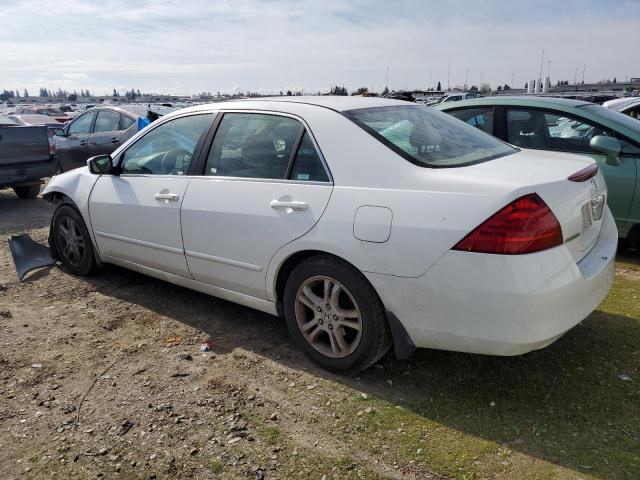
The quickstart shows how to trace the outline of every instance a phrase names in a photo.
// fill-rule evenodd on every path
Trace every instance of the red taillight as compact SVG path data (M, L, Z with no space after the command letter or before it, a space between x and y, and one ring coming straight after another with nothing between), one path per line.
M536 194L530 194L517 199L499 211L475 229L452 248L456 250L483 253L505 254L510 255L531 253L551 248L563 244L563 237L561 227L556 217L543 200Z
M55 141L52 134L51 130L47 129L47 133L49 148L49 154L50 156L54 156L56 152Z
M568 180L575 182L583 182L593 177L597 174L598 170L598 165L595 163L569 176Z

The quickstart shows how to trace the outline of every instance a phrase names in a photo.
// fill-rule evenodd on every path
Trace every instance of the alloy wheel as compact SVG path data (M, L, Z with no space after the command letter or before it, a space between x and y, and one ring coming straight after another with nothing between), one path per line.
M85 242L80 229L75 220L69 216L65 216L60 222L58 226L58 249L60 254L74 267L79 267L85 258L86 250Z
M343 358L353 353L360 343L362 335L362 320L360 310L352 295L344 285L332 278L322 275L309 278L301 285L296 294L295 315L300 330L307 342L315 349L327 357L336 358Z

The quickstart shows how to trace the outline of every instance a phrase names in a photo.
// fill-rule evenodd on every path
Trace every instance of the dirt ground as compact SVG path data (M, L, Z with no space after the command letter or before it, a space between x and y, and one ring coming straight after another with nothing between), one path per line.
M640 468L638 405L640 397L640 331L635 311L601 319L602 328L586 323L542 353L507 360L443 352L420 352L404 363L389 357L355 379L322 372L294 347L280 319L111 266L92 278L76 278L59 267L38 271L21 284L17 280L7 244L9 236L26 232L44 243L52 211L42 200L20 200L7 190L0 191L0 476L4 478L252 478L308 478L312 479L357 478L634 478ZM608 449L592 457L594 430ZM624 277L636 289L640 280L633 263ZM586 382L590 389L582 392L584 368L600 372ZM205 338L211 338L211 352L201 353L198 349ZM586 413L591 406L605 413L596 419ZM570 353L588 349L591 360ZM627 355L612 360L608 348ZM619 373L630 374L631 382L616 378ZM602 395L612 398L610 403L601 404ZM604 346L592 347L604 336Z

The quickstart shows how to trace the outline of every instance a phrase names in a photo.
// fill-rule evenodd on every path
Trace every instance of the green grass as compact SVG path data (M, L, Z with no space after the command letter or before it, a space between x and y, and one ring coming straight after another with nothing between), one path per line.
M267 426L259 429L261 438L269 445L275 445L279 443L282 439L282 433L279 427L275 426Z
M215 459L210 462L209 467L209 468L213 473L217 474L222 473L224 466L224 465L219 459Z

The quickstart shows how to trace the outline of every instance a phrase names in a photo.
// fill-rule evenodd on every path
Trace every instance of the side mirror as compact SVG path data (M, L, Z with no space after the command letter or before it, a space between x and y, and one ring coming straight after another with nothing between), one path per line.
M64 128L54 128L53 131L53 135L56 136L60 137L64 137L66 136Z
M113 163L112 158L108 155L99 155L90 158L87 160L87 164L91 173L99 175L102 174L113 174Z
M621 163L618 157L621 150L621 143L615 138L603 135L599 135L593 137L590 141L590 145L593 150L599 153L603 154L607 157L606 162L611 165L620 165Z

